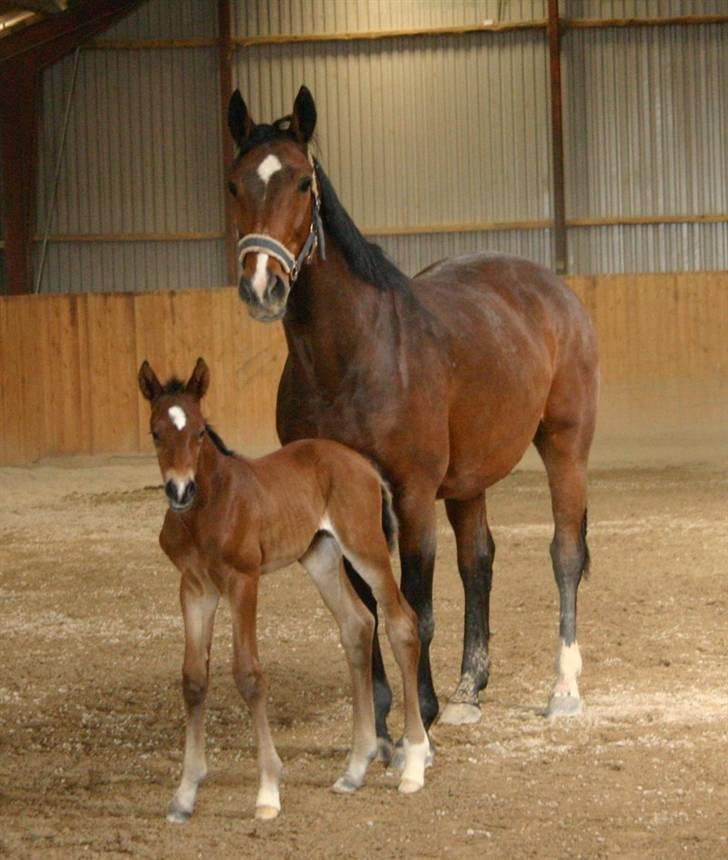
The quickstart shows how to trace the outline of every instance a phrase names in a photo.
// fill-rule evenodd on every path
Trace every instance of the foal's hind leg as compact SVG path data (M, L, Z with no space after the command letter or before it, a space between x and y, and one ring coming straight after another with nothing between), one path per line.
M180 588L180 594L185 630L185 648L182 686L187 715L184 762L182 779L168 809L167 818L172 823L185 823L193 812L198 786L207 774L204 728L204 705L208 686L209 670L209 658L214 616L219 600L219 593L210 585L183 573Z
M457 545L458 568L464 589L465 605L463 652L459 684L440 718L441 722L456 725L479 722L481 715L478 693L488 684L489 668L489 610L493 563L495 547L486 519L485 498L484 494L467 501L446 500L447 515L454 531Z
M555 529L550 551L560 599L560 644L556 662L557 679L550 699L547 713L551 716L566 716L579 713L581 705L577 679L583 667L576 634L577 592L581 577L588 572L589 554L586 538L586 456L590 434L585 445L583 432L575 427L549 433L543 426L536 437L535 442L546 468L549 480Z
M374 631L374 617L356 596L353 588L343 571L341 551L334 538L321 533L300 561L316 584L324 601L336 620L351 673L353 706L353 739L351 753L345 773L334 783L333 790L339 793L352 793L363 785L368 766L377 753L377 745L372 694L372 639Z
M374 628L372 644L372 664L373 690L377 744L377 758L388 765L392 758L394 747L387 725L387 719L391 708L392 698L392 692L387 677L381 651L378 634L378 621L377 604L370 587L356 571L349 561L344 559L346 574L357 595L366 607L371 615L374 622Z

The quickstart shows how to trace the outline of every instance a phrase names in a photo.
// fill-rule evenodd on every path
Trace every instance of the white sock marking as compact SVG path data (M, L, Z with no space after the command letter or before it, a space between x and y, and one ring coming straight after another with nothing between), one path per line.
M168 413L170 418L177 429L181 431L186 425L186 415L184 411L181 407L175 405L169 408Z
M281 169L282 165L278 158L272 154L268 154L258 166L257 173L265 185L267 185L272 175Z

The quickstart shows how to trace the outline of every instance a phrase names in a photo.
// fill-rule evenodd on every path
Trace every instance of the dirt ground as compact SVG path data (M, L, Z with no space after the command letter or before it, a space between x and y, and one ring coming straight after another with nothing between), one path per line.
M180 772L184 717L179 686L182 641L176 575L156 544L164 506L155 464L148 458L58 461L0 472L0 855L14 857L135 856L153 858L541 857L728 858L728 521L728 471L706 466L596 469L592 472L590 511L591 578L580 590L579 638L585 665L581 686L586 706L582 717L553 723L542 716L551 683L559 609L549 561L550 511L543 473L520 469L491 492L488 506L497 549L493 607L493 670L479 725L457 728L435 725L436 759L423 792L407 798L396 793L396 777L375 763L365 787L354 797L339 797L328 790L345 762L350 730L349 683L333 623L303 571L294 567L263 580L260 611L260 650L269 674L271 720L284 771L282 815L271 824L253 821L257 774L249 720L230 677L230 629L226 607L219 612L214 645L208 719L210 772L189 825L168 825L163 817ZM455 565L453 541L441 511L433 666L441 700L454 687L459 666L462 629L462 593ZM401 710L394 708L393 731L401 727Z

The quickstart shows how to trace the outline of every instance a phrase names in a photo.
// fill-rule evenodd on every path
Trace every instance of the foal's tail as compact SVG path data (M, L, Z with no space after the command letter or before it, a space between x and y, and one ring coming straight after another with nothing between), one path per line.
M391 491L387 483L380 476L380 483L382 499L382 527L390 552L394 551L398 530L398 523L396 515L393 508Z

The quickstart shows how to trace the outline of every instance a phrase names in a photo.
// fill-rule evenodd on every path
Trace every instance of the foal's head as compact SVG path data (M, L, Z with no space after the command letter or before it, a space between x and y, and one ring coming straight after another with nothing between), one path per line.
M254 319L268 322L281 319L285 313L288 295L301 267L315 249L320 227L315 170L306 148L316 125L316 110L313 98L307 87L301 87L294 103L292 114L273 123L256 125L238 90L234 93L229 103L228 122L231 133L238 147L238 153L228 178L228 189L234 199L233 209L238 233L241 270L239 292Z
M146 359L141 365L138 375L139 386L142 394L151 404L150 430L153 438L169 504L174 511L182 512L190 509L195 501L197 491L195 481L200 451L207 427L200 408L200 401L206 392L209 384L209 370L203 359L199 358L187 384L173 378L163 387Z

